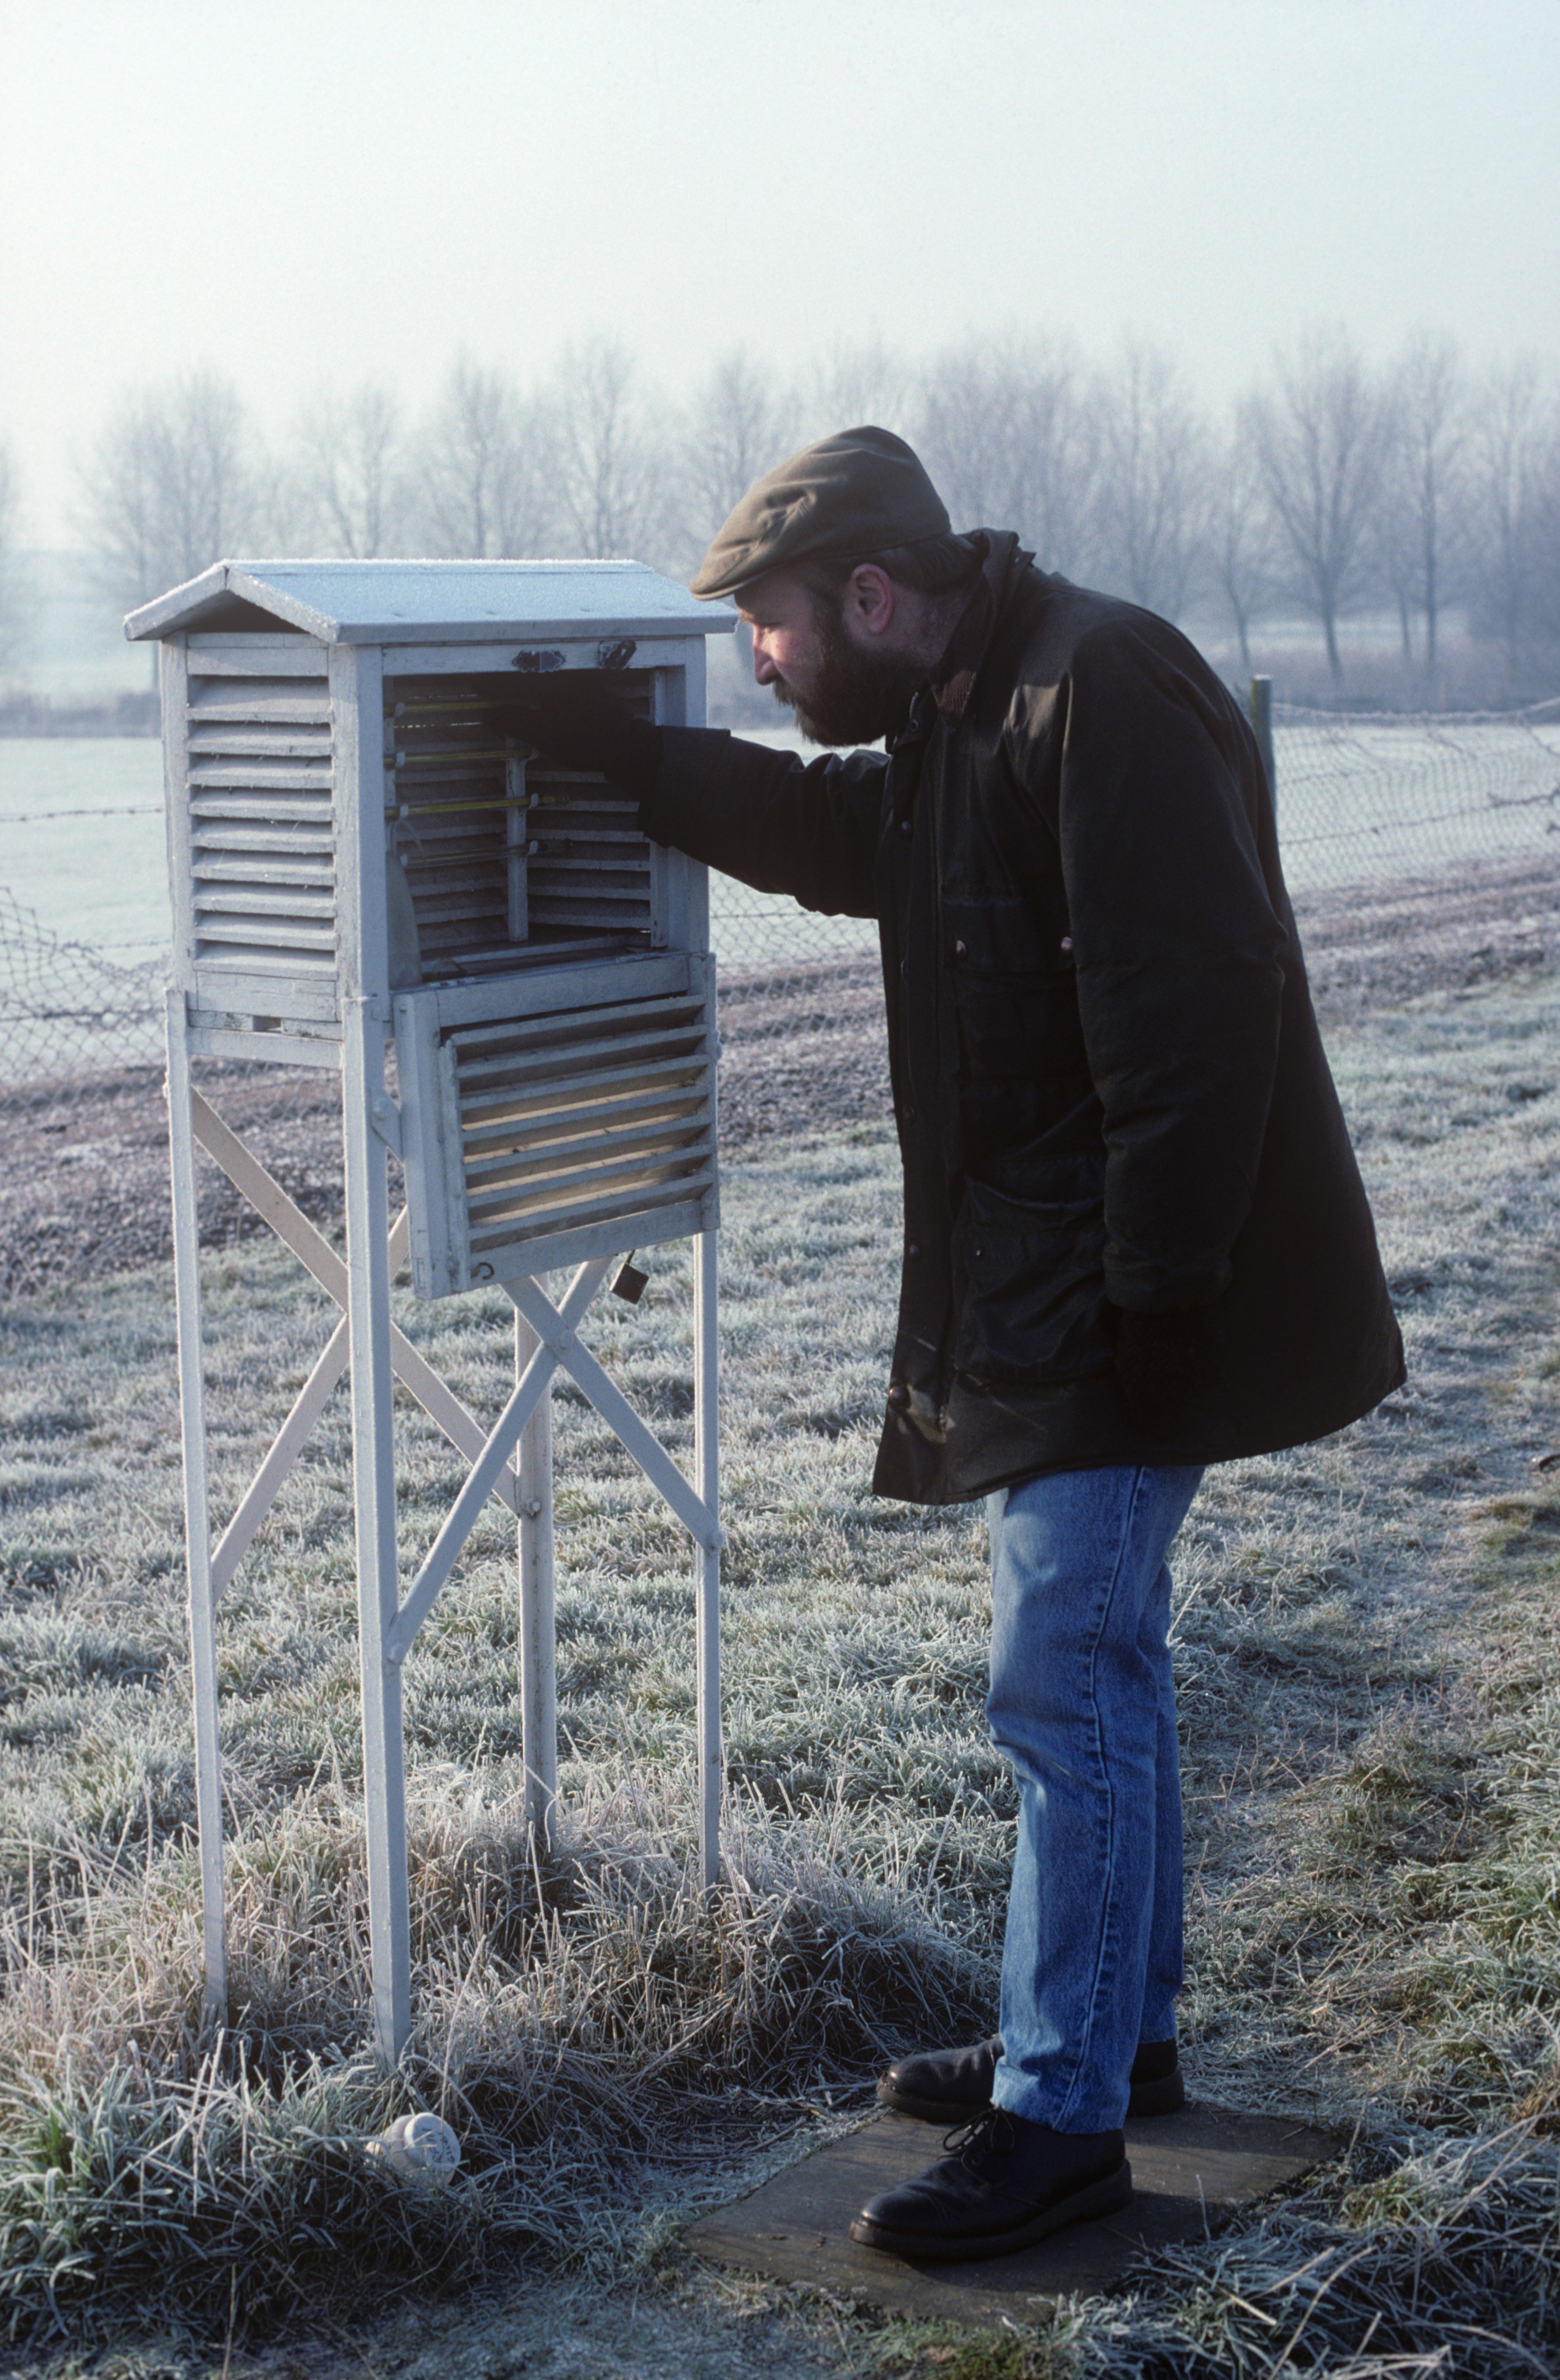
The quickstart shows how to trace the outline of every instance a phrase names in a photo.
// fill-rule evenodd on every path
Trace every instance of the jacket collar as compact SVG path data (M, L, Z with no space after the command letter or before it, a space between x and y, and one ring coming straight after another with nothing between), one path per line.
M1015 533L980 531L986 549L981 573L930 682L932 697L939 711L952 721L962 719L1013 577L1033 559L1020 548Z

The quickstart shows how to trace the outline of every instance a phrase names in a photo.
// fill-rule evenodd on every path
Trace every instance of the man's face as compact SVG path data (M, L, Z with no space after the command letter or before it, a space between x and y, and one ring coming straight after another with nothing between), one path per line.
M778 702L793 710L804 735L816 743L835 746L867 745L897 728L925 672L897 650L884 650L869 626L860 624L853 635L854 613L849 589L842 601L820 598L797 577L782 571L738 593L739 615L752 627L754 676L760 685L773 686Z

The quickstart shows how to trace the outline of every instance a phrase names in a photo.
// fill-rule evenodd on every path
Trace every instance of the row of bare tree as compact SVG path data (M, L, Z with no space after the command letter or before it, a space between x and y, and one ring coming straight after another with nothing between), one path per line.
M759 472L810 435L868 419L897 428L920 448L958 525L1016 527L1043 564L1181 619L1226 618L1247 668L1256 625L1301 611L1317 624L1334 682L1342 680L1339 623L1363 608L1395 613L1405 664L1435 679L1450 606L1496 651L1512 684L1560 667L1560 394L1533 360L1476 373L1445 338L1419 336L1384 370L1372 370L1343 332L1315 330L1278 357L1264 383L1214 420L1163 351L1129 343L1105 370L1056 345L969 340L913 369L880 347L843 351L795 379L742 352L718 362L686 403L672 404L648 384L627 348L605 340L570 351L550 379L530 387L462 357L430 414L416 419L388 386L321 394L275 441L263 441L238 389L207 371L118 401L81 470L81 527L121 600L139 601L238 551L492 556L628 554L686 575L724 516ZM0 453L0 539L13 481Z

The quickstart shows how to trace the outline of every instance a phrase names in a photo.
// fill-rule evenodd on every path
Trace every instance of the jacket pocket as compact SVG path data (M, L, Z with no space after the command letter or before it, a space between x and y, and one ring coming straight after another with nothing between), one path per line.
M978 1180L967 1179L954 1235L957 1313L954 1366L961 1376L979 1385L1035 1385L1073 1379L1109 1369L1113 1350L1104 1282L1103 1152L1036 1165L1030 1177L1038 1196L1022 1199L1008 1196Z
M1048 931L1030 901L962 901L944 899L941 924L945 971L957 1019L961 1073L977 1098L990 1083L1074 1075L1085 1064L1070 946L1060 932Z
M1017 974L1000 976L970 968L954 974L953 988L961 1071L966 1085L978 1099L990 1083L1026 1079L1039 1082L1087 1075L1087 1061L1079 1016L1075 976L1070 968L1054 975Z

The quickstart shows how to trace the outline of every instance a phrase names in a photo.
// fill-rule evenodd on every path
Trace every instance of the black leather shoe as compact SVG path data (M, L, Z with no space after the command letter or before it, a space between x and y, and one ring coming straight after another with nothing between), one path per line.
M971 2047L917 2053L892 2065L876 2083L876 2096L885 2107L914 2118L951 2126L978 2118L990 2104L995 2067L1003 2049L999 2034Z
M923 2120L951 2125L973 2119L989 2105L996 2063L1003 2051L1000 2034L969 2048L919 2053L896 2063L877 2081L876 2095L884 2107ZM1140 2044L1130 2072L1127 2117L1139 2119L1174 2113L1185 2105L1185 2083L1179 2070L1176 2043Z
M1130 2202L1132 2186L1122 2131L1066 2135L994 2107L945 2143L951 2152L918 2178L871 2200L849 2226L851 2240L915 2262L968 2262L1009 2254L1037 2242L1065 2226L1113 2213Z
M1127 2116L1131 2119L1152 2118L1175 2112L1186 2106L1185 2082L1178 2066L1178 2045L1173 2040L1164 2043L1140 2043L1130 2071Z

